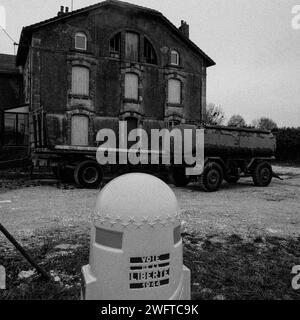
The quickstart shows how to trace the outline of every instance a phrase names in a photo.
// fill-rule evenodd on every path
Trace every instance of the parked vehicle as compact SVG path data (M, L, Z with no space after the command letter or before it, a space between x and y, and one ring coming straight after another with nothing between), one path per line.
M79 186L85 188L97 188L107 175L112 176L118 175L129 172L134 171L153 173L163 173L166 169L164 165L147 166L140 165L134 166L126 165L108 165L102 166L97 162L96 155L98 147L94 147L67 145L52 145L49 141L47 126L47 116L42 108L30 114L30 123L31 159L35 168L40 168L45 167L50 168L58 179L63 180L73 181ZM122 153L127 153L127 150L122 150L116 149L117 157Z
M185 170L191 166L184 162L180 165L176 165L171 161L171 165L166 166L162 164L145 166L112 165L100 166L96 159L97 147L87 147L58 145L50 146L48 142L46 118L46 114L41 110L31 114L32 129L30 133L31 139L31 157L35 167L51 167L58 179L72 179L79 186L87 188L94 188L99 186L103 178L108 172L118 174L130 171L143 171L160 172L168 170L171 178L176 186L185 186L192 181L197 181L204 190L210 192L217 191L224 180L232 184L237 183L240 178L252 176L255 186L265 187L270 184L274 175L272 169L271 162L275 159L276 139L272 132L249 129L243 129L208 125L200 127L185 125L178 127L180 130L193 129L193 149L197 148L195 136L197 129L204 129L204 165L200 171L187 175ZM117 157L123 152L129 151L116 149ZM149 156L152 151L144 150ZM164 154L157 154L162 160Z
M179 165L172 165L170 169L173 180L176 186L185 186L192 180L197 180L201 187L206 191L212 192L218 190L224 180L231 184L237 183L241 177L252 177L253 181L256 186L266 187L270 184L274 175L272 169L271 162L275 159L276 143L276 138L271 132L251 129L223 127L224 126L203 126L200 128L184 125L179 129L193 129L193 151L196 147L195 133L197 129L204 129L204 164L200 172L189 176L186 173L187 164Z

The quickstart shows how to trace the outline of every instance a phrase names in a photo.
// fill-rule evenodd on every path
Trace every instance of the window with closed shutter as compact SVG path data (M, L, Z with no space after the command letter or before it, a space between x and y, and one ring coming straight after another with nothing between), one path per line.
M75 49L83 50L87 50L87 38L85 34L81 33L77 33L75 36Z
M140 60L139 59L139 35L135 33L127 32L126 35L125 44L126 42L125 51L125 58L129 60L136 61Z
M138 100L138 75L137 75L133 73L127 73L125 76L125 98L127 99L134 100Z
M178 66L180 63L180 57L179 53L175 50L172 50L171 53L171 64L174 65Z
M168 82L168 103L175 104L181 104L181 84L180 80L174 79L170 79Z
M89 120L86 116L76 115L72 117L71 142L73 146L88 146L88 138Z
M88 68L77 66L76 66L72 68L72 94L79 95L84 95L88 96L89 94L89 83L90 73Z

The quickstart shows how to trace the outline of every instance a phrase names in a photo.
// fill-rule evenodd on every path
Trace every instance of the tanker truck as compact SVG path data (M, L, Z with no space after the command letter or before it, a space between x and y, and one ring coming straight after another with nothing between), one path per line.
M271 161L275 159L276 139L272 132L249 129L242 129L218 126L201 125L203 126L183 125L165 130L166 133L176 130L183 131L188 128L192 133L192 140L191 157L196 149L197 139L195 139L198 131L202 132L203 140L198 144L202 145L204 153L197 161L195 166L185 162L178 164L174 162L175 156L174 152L175 148L174 139L170 142L170 161L163 162L165 156L163 148L154 149L145 147L137 150L144 158L150 158L146 165L122 165L118 162L114 164L100 165L97 156L100 146L80 146L53 144L49 143L48 124L45 113L42 109L31 114L30 138L31 144L30 158L34 168L46 167L51 169L59 179L73 180L78 186L86 188L97 188L103 179L112 175L118 175L131 171L136 171L161 174L165 176L169 174L175 186L185 186L191 181L197 181L204 190L212 192L218 190L223 180L235 184L240 178L251 176L256 186L268 186L271 182L273 175ZM111 151L119 158L123 155L128 155L134 151L118 146ZM156 158L156 166L150 159ZM173 140L173 155L172 152L172 142Z
M191 156L195 157L196 151L196 147L202 148L203 152L200 159L196 159L196 163L193 167L185 161L180 165L174 164L175 154L175 149L174 140L170 150L173 150L173 162L169 168L171 178L174 184L181 187L185 186L191 181L196 181L204 191L211 192L217 191L224 180L231 184L235 184L243 177L252 177L254 184L260 187L267 187L271 182L273 177L279 178L272 170L271 162L275 159L276 143L276 138L272 132L253 129L224 127L225 126L216 126L204 125L199 127L186 125L183 125L177 128L182 132L185 130L192 130L192 152ZM203 146L197 145L196 136L197 130L202 134L202 138L199 143L203 144ZM185 156L183 160L190 158Z

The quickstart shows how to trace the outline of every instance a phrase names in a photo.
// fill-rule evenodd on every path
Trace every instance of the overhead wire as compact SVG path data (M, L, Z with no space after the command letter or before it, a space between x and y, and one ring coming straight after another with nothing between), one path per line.
M15 50L15 49L18 44L13 38L5 29L6 28L3 28L0 24L0 28L4 33L13 43L14 50L14 54L16 53Z

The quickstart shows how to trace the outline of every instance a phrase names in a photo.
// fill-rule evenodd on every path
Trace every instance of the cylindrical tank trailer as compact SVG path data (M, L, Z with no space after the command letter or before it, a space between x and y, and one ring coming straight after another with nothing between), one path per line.
M228 183L235 183L242 177L252 177L255 185L263 187L269 185L274 175L270 162L275 159L276 143L276 138L272 132L252 129L222 127L224 126L209 126L207 125L198 127L190 125L183 125L177 128L183 138L189 130L192 132L190 140L182 139L182 148L178 148L178 140L174 139L171 145L171 151L174 161L170 167L170 171L173 182L177 186L185 186L192 180L197 180L202 188L206 191L214 191L218 190L224 178ZM183 159L183 164L176 164L174 159L178 156L178 150L184 154ZM196 162L198 165L197 169L191 169L190 159L197 157ZM189 154L187 154L186 142L191 140L191 146L188 150ZM203 152L197 153L201 147ZM202 139L197 139L200 135Z

